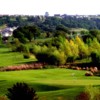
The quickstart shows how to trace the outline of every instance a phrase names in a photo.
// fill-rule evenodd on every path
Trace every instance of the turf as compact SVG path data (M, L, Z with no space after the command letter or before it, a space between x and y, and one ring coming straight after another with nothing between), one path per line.
M75 70L63 69L55 68L57 69L47 69L35 70L19 71L1 72L0 73L0 95L6 95L7 91L7 89L13 85L14 83L19 82L23 82L27 83L30 87L32 87L36 90L39 97L39 100L75 100L75 96L80 92L83 91L84 87L84 86L91 85L100 85L100 77L90 76L92 77L87 77L84 75L86 71L79 71ZM35 60L34 58L26 59L23 58L23 54L16 52L10 52L12 51L8 48L4 47L0 47L0 67L2 67L10 65L15 65L30 62Z
M14 83L19 82L24 82L28 84L28 85L32 87L36 90L39 97L39 100L75 100L75 96L81 91L84 89L84 86L89 85L100 85L100 77L97 77L93 76L87 77L84 75L86 71L81 71L66 69L62 69L57 68L53 69L47 69L35 70L19 71L4 72L0 72L0 94L3 95L7 93L7 88L11 87Z
M23 54L21 53L15 52L11 52L11 49L10 48L2 47L4 48L0 47L0 67L2 67L12 65L16 65L25 63L30 62L36 60L35 57L28 59L24 59Z

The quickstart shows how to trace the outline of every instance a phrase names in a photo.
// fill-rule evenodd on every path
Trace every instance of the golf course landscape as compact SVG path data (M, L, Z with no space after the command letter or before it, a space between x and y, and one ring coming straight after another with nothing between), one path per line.
M28 84L28 85L32 87L36 90L39 97L39 100L59 100L58 98L64 98L60 100L67 100L65 99L68 98L68 100L74 100L76 95L83 90L85 86L94 85L100 85L100 77L96 77L94 76L88 77L84 75L85 73L85 71L81 71L66 69L61 69L58 68L54 69L47 69L35 70L19 71L4 72L0 72L0 95L5 95L7 92L7 88L11 87L11 86L17 82L24 82Z
M85 87L90 86L98 86L99 88L100 82L100 77L94 76L85 76L86 71L80 70L75 70L63 68L53 68L51 69L37 69L31 70L13 71L8 71L0 72L0 95L3 96L7 94L7 89L13 86L13 84L17 83L18 82L24 82L28 84L31 87L35 89L37 94L39 98L39 100L75 100L76 96L82 91L83 91ZM0 59L1 64L0 66L4 66L4 65L5 64L5 66L12 64L13 65L15 65L21 61L25 62L25 61L26 60L26 62L34 60L33 59L33 58L28 59L24 59L23 59L22 55L20 55L17 53L13 54L15 53L8 52L10 49L2 47L4 48L0 49L0 56L2 56L2 59ZM3 64L1 63L5 61L5 63L4 63ZM14 57L16 54L16 58ZM14 60L13 62L12 59ZM16 60L13 59L18 59ZM7 56L8 55L10 56Z
M100 16L95 16L96 18L88 16L89 17L65 16L65 15L60 17L56 16L1 16L0 37L0 100L100 100Z

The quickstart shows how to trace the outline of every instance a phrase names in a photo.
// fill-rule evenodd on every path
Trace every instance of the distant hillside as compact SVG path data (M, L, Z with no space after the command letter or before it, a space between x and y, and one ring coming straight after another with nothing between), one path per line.
M71 28L77 28L92 29L100 29L100 18L99 14L98 16L73 16L65 15L59 16L61 15L57 16L48 16L50 17L42 16L31 16L13 15L9 16L7 15L3 15L5 16L0 16L0 26L8 25L7 26L9 27L18 26L33 25L34 25L34 24L38 26L44 31L54 31L57 26L59 25L63 25L64 27Z

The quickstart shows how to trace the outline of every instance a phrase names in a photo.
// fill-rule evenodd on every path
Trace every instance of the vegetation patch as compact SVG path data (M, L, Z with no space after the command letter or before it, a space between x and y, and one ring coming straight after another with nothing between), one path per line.
M61 99L66 100L67 97L68 99L69 100L75 100L76 96L81 92L84 90L84 86L93 85L98 85L99 88L100 82L100 77L94 76L86 77L85 75L86 71L80 70L63 69L59 68L55 68L53 69L30 70L16 71L4 72L0 72L0 86L1 92L0 90L0 95L5 95L7 93L7 89L13 86L13 84L17 83L18 82L23 82L27 83L30 87L34 88L37 92L37 94L39 98L39 100L43 100L43 98L47 99L48 100L54 100L59 98L63 98Z

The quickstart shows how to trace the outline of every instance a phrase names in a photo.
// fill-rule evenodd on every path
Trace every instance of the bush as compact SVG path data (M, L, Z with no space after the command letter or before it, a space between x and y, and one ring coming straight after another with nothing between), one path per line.
M23 53L24 58L26 59L30 58L30 54L29 53L25 53L24 55Z
M77 96L76 95L76 100L100 100L100 91L98 87L90 86L85 87L85 90L82 92Z
M17 83L13 85L14 86L8 89L8 94L7 95L10 100L38 100L36 93L34 89L29 87L28 86L26 83Z
M37 45L33 45L30 49L30 51L29 49L30 53L33 53L35 55L41 51L41 47Z
M94 72L95 77L96 76L100 76L100 71L96 72Z
M30 64L25 64L13 66L9 66L0 68L0 71L10 71L23 70L36 69L41 69L46 67L43 67L47 65L43 63L32 63Z
M39 62L48 62L48 60L49 54L45 52L41 52L37 54L36 57L37 58Z
M16 51L22 52L29 53L29 49L28 46L27 46L23 44L22 44L18 47L17 47Z
M63 51L55 50L53 51L49 54L48 63L54 65L64 65L66 62L66 56L64 52Z
M0 96L0 100L7 100L9 99L5 96Z
M100 65L100 56L99 52L92 52L91 55L92 63L98 65L96 66Z
M40 52L36 55L36 59L37 58L39 62L45 62L51 65L62 65L66 63L66 57L64 53L64 52L61 51L60 53L58 50L53 50L55 51L50 51Z
M100 100L100 92L99 88L94 86L88 86L86 87L85 88L85 92L89 94L90 98L90 100L96 100ZM98 99L98 98L99 98L99 99Z
M96 94L94 98L94 100L100 100L100 94Z
M91 72L87 72L86 71L85 76L93 76L93 73Z
M76 100L90 100L90 96L89 93L85 92L81 92L76 98Z
M74 60L74 56L70 56L67 58L67 62L73 62Z

